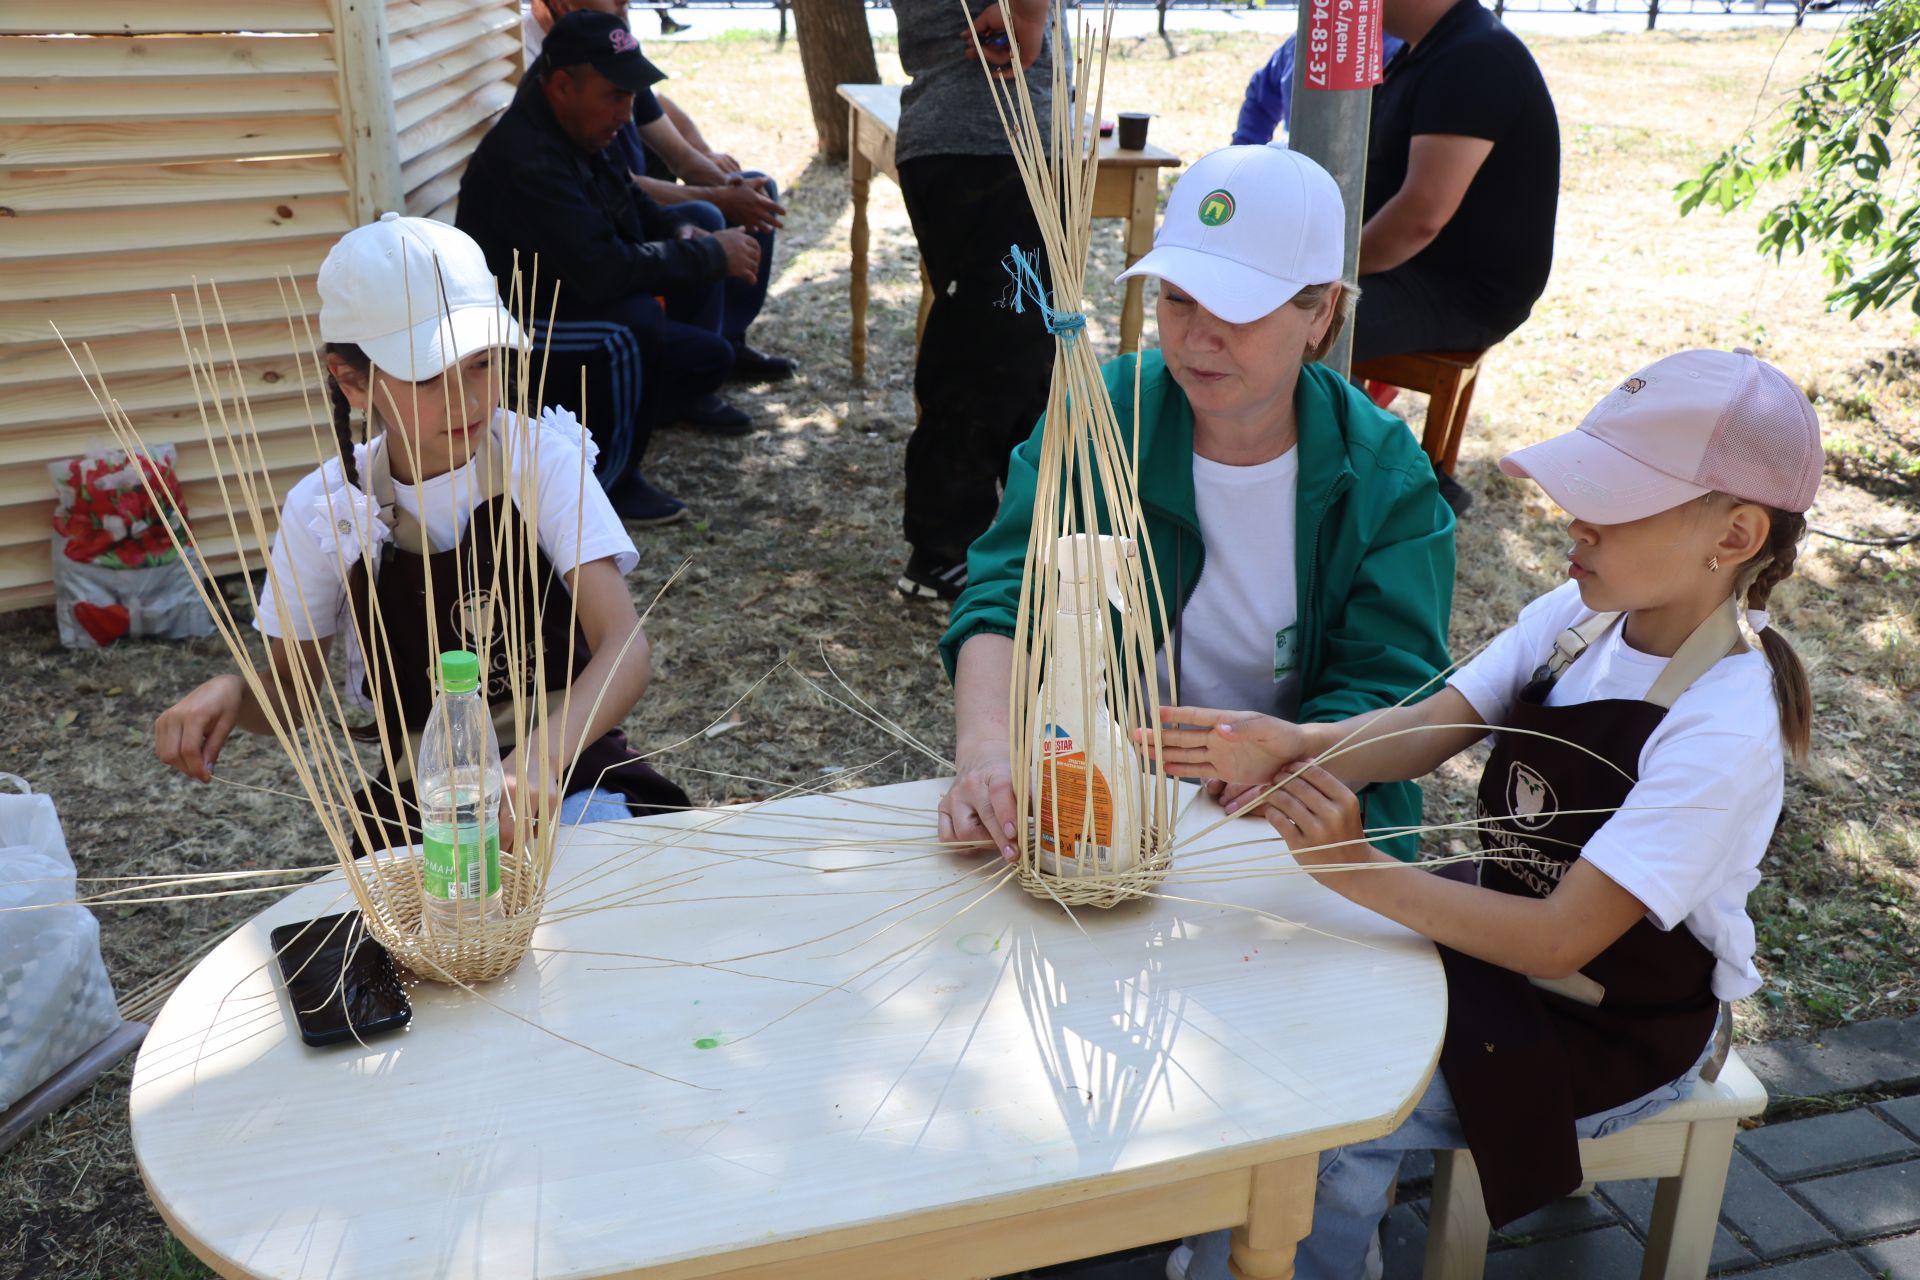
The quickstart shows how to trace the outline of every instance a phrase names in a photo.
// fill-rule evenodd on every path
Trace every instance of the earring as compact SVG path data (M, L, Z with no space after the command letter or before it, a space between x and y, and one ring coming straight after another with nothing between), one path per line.
M1717 573L1719 568L1717 555L1710 557L1707 567L1710 573Z

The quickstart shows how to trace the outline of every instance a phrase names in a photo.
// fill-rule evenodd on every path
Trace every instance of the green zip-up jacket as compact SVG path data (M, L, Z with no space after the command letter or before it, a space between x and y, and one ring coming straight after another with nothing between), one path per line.
M1294 398L1298 426L1297 551L1300 721L1330 722L1396 703L1432 680L1423 697L1442 686L1435 676L1449 665L1447 642L1455 568L1454 518L1439 496L1433 470L1406 425L1323 365L1305 365ZM1194 423L1190 405L1157 352L1149 352L1140 368L1140 496L1160 587L1172 618L1191 596L1206 565L1192 475ZM1012 636L1035 498L1041 430L1012 453L1003 499L994 523L970 548L968 585L954 604L940 651L951 679L963 642L980 631ZM1374 785L1362 794L1367 828L1415 828L1421 824L1421 792L1413 782ZM1122 357L1103 366L1104 377L1122 431L1131 437L1134 357ZM1374 845L1407 861L1416 856L1416 838L1375 838ZM1165 642L1154 619L1156 645Z

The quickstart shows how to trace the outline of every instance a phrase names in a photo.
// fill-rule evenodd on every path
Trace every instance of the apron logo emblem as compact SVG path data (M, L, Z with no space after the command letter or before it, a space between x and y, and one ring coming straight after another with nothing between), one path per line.
M1546 825L1558 812L1558 802L1550 786L1540 774L1525 764L1515 761L1510 772L1508 807L1512 820L1519 826L1528 830L1536 830Z

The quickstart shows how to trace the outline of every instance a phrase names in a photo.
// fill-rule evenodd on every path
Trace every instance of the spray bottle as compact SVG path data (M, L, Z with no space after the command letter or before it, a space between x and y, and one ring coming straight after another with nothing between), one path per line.
M1039 704L1043 719L1033 792L1036 797L1038 857L1043 870L1065 877L1113 874L1129 870L1139 857L1144 770L1139 756L1112 710L1108 693L1107 605L1125 610L1118 580L1119 559L1137 554L1133 539L1082 533L1058 538L1055 562L1060 574L1054 642Z

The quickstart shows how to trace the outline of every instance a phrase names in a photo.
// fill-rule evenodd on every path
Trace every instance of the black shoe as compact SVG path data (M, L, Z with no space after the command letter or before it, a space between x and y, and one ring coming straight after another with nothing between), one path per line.
M670 524L684 519L688 513L686 504L656 488L639 473L634 472L615 485L608 496L615 511L625 522L652 526Z
M1465 488L1449 473L1442 471L1436 473L1440 495L1451 509L1457 518L1464 517L1475 501L1473 494Z
M743 383L769 383L789 380L796 375L798 362L792 358L764 353L743 342L736 346L736 358L728 380Z
M675 425L687 426L706 434L728 437L745 436L754 430L753 420L743 411L714 394L710 393L696 398L685 405L677 417Z
M914 549L910 555L906 568L896 583L896 589L909 599L938 599L951 602L965 589L968 578L968 568L964 559L957 562L948 561Z
M659 10L659 16L661 35L675 35L690 30L692 24L680 21L671 17L665 10Z

